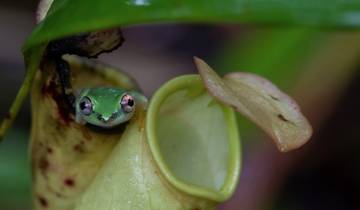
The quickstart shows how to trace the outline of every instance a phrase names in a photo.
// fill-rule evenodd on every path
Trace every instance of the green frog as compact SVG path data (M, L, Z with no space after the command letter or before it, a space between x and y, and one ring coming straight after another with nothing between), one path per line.
M105 128L109 128L114 127L131 119L134 114L135 110L137 106L146 106L147 100L145 96L138 92L133 90L128 91L120 88L106 87L96 87L94 88L88 88L82 89L76 98L75 103L75 110L76 122L83 124L88 123L97 126Z

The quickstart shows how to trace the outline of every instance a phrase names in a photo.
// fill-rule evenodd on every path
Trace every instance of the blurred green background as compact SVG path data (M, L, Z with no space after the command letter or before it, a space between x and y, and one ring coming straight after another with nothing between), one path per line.
M244 162L239 187L232 199L221 206L222 210L302 210L315 209L319 210L360 209L359 197L360 193L360 120L360 31L355 29L344 31L329 28L321 29L317 27L303 28L288 26L249 24L151 24L124 28L126 42L122 47L113 53L100 56L101 60L123 69L136 78L148 97L162 84L170 78L187 73L196 73L191 57L196 56L204 59L221 74L233 71L251 71L266 77L285 90L299 102L306 116L310 119L315 131L312 140L301 149L287 154L280 154L264 134L240 116L238 116L244 148ZM35 26L35 17L36 1L4 0L0 2L0 59L1 77L0 87L2 95L0 110L1 116L5 116L11 102L14 98L23 78L25 70L20 48L26 38ZM29 102L27 102L5 140L0 146L0 209L13 210L17 209L22 210L31 209L30 181L30 168L27 151L30 122Z

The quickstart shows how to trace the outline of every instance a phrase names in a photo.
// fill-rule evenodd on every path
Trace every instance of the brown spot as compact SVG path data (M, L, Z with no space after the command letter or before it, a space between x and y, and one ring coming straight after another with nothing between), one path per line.
M47 153L50 154L52 154L53 153L53 149L49 147L47 149Z
M282 114L278 114L277 117L281 120L285 122L289 122L290 121L286 119Z
M71 178L67 178L64 180L64 184L69 187L74 187L75 185L75 181Z
M47 159L44 157L42 158L40 158L39 163L39 167L41 171L45 173L49 167L49 163Z
M84 151L84 145L80 143L75 145L74 145L73 149L77 152L83 153Z
M72 113L72 108L68 106L67 100L61 90L61 86L56 84L54 77L48 84L44 84L41 89L42 94L46 96L51 96L55 102L57 106L58 113L60 117L60 118L66 125L70 124L68 123L74 120L73 119L71 115Z
M55 193L56 197L60 198L64 197L61 193L57 192Z
M88 129L84 128L81 128L82 135L83 135L86 140L90 141L92 138L92 137Z
M46 200L47 199L41 196L38 196L38 200L41 206L45 208L49 207L48 206L48 201Z

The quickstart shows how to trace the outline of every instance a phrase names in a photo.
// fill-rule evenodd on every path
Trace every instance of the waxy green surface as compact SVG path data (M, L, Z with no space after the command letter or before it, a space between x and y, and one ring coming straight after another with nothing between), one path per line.
M28 40L26 45L26 49L47 41L64 36L85 31L101 29L105 28L143 23L158 22L195 22L222 23L226 22L231 23L252 23L292 25L301 25L321 27L351 27L355 28L360 26L359 12L360 8L360 2L356 0L346 0L348 1L335 0L331 1L323 0L314 1L310 0L296 0L292 1L282 0L273 0L269 1L259 0L226 0L222 1L214 0L124 0L106 0L102 1L92 0L55 0L46 18L34 31Z

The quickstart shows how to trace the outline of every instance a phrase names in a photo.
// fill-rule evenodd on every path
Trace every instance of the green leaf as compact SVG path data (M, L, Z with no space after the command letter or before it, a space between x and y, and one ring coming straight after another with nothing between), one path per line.
M285 0L225 0L221 1L217 0L120 0L55 0L45 20L41 22L27 41L25 49L30 48L35 45L64 36L81 32L119 26L143 23L156 22L204 22L213 23L218 22L241 23L283 24L290 25L301 25L321 27L360 27L359 13L360 7L360 1L356 0L349 0L345 1L337 0L330 1L324 0L312 1L314 0L295 0L291 1Z

